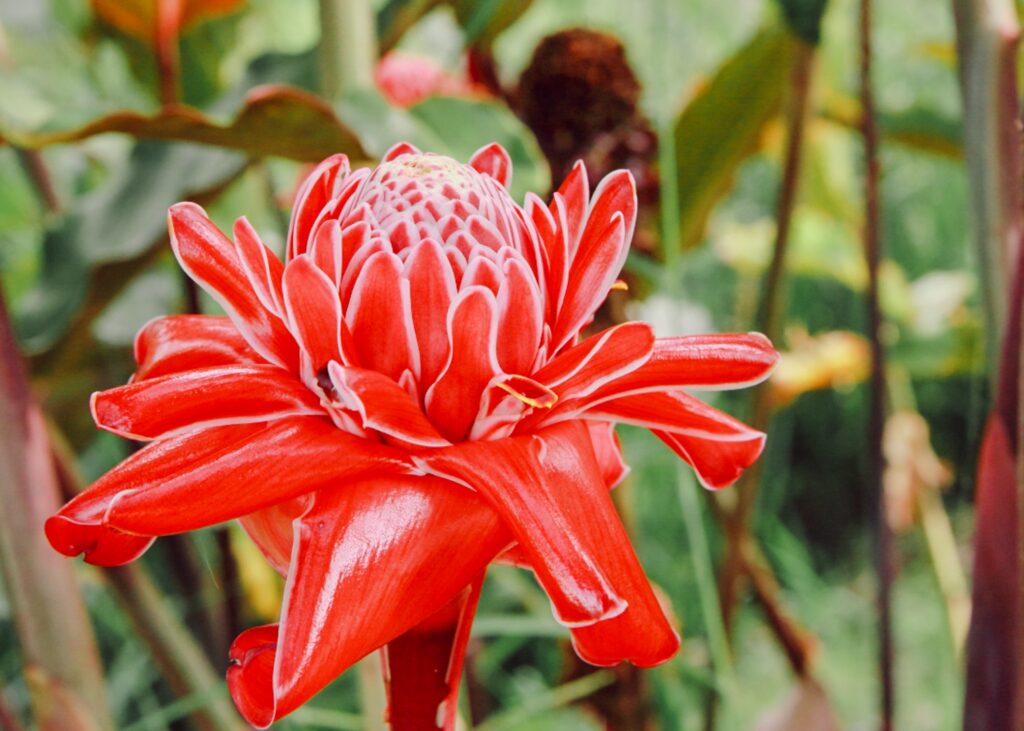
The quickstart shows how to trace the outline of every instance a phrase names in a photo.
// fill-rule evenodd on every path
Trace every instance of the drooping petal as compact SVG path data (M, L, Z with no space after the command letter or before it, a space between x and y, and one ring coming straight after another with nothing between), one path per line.
M588 408L576 414L584 418L633 424L651 429L686 461L694 467L702 483L709 488L718 489L733 483L757 458L763 450L765 435L688 394L678 392L650 393L616 398Z
M500 371L496 355L497 323L496 302L492 293L484 287L472 287L461 291L451 307L448 318L447 330L450 346L449 361L443 373L426 394L426 410L431 421L448 440L455 442L465 438L478 412L482 394L494 375Z
M275 570L283 576L287 576L293 542L293 521L308 509L312 495L302 495L293 499L277 503L240 517L238 522Z
M747 386L759 383L769 376L779 357L768 338L758 333L724 334L658 338L650 358L639 368L616 379L594 394L594 401L631 394L682 388L712 388L720 390Z
M289 228L288 241L288 260L305 252L311 243L310 239L316 221L328 202L336 195L339 184L349 172L349 163L346 155L340 154L329 157L319 164L303 183L296 197Z
M363 428L373 429L412 447L437 447L446 446L450 443L440 435L405 389L383 374L359 368L346 368L332 362L329 366L329 374L344 407L356 411L361 416Z
M506 189L510 186L512 171L512 162L510 157L503 147L496 143L492 143L474 152L469 161L468 165L478 171L491 177Z
M431 239L425 239L414 247L405 263L405 276L409 282L412 317L421 366L420 383L428 387L435 381L447 362L449 351L449 344L446 325L449 308L456 293L455 278L450 265L439 243Z
M275 672L248 672L244 664L237 667L233 696L239 698L273 701L271 705L238 704L249 722L260 727L289 713L360 658L406 632L440 610L480 575L487 564L511 539L495 515L479 497L459 486L424 476L349 483L334 489L318 491L308 512L295 522L295 545L275 654ZM241 687L241 683L253 683L253 689ZM264 690L269 679L271 692Z
M583 422L567 422L531 435L488 442L468 442L413 458L425 471L471 486L487 499L513 532L551 599L557 620L570 627L586 626L622 614L628 602L621 592L645 580L628 538L612 504L591 444L589 431Z
M725 440L699 437L686 434L655 430L651 431L694 468L699 480L706 488L715 490L727 487L735 482L746 468L750 466L760 455L764 447L765 437L762 433L751 430L750 438L739 440Z
M224 450L231 450L265 427L251 424L209 429L200 433L165 439L146 446L113 469L69 502L46 522L45 529L48 540L57 551L69 556L84 554L85 561L97 565L119 565L133 560L151 544L152 539L144 535L131 535L104 525L104 517L114 497L121 492L146 485L158 484L190 469ZM169 504L164 507L169 511L176 510L175 506Z
M402 277L402 262L396 255L386 252L374 253L366 262L356 282L345 315L356 352L353 359L356 364L380 372L397 381L404 370L408 369L418 355L409 308L404 304L410 299L409 282Z
M630 472L630 468L624 461L620 444L612 423L590 421L587 423L595 456L599 464L606 487L612 489L621 483Z
M280 319L264 307L255 293L231 241L225 237L207 217L201 208L192 203L179 203L169 209L169 228L172 248L182 268L223 307L249 345L268 361L294 371L298 362L298 351L293 339Z
M180 472L155 480L145 477L125 486L111 501L105 516L107 524L124 531L144 535L164 535L192 530L227 521L319 489L370 476L398 473L405 469L402 454L385 445L354 437L338 430L329 420L317 417L293 417L272 422L242 442L188 462ZM200 439L212 429L191 436Z
M93 394L90 403L93 417L98 426L126 438L146 440L185 430L194 431L219 425L270 421L282 417L324 413L317 397L291 375L272 365L237 365L197 369L181 373L151 378Z
M291 260L284 272L283 295L287 317L291 330L307 358L314 375L332 361L342 359L342 334L343 322L340 298L337 288L324 272L320 270L309 256L301 255Z
M281 291L281 280L283 273L283 266L275 254L266 247L255 230L244 216L235 221L234 230L235 248L240 262L258 299L265 308L280 317L283 313Z
M483 582L481 577L452 602L424 622L388 643L385 650L388 703L388 724L397 731L413 731L417 729L440 729L444 731L455 731L458 714L458 695L465 653Z
M138 333L134 342L134 355L137 366L134 380L138 380L184 372L197 368L227 365L250 364L265 362L246 342L229 318L221 316L199 315L171 315L150 320Z
M763 437L764 435L725 413L718 410L693 396L681 391L651 393L619 397L587 408L577 413L580 417L624 423L705 438L738 441L746 441Z

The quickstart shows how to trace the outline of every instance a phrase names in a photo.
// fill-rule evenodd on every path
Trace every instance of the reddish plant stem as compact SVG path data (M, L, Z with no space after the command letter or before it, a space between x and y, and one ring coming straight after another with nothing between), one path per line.
M9 320L0 285L0 425L0 541L0 568L7 591L24 665L24 672L36 726L42 731L90 731L113 728L103 691L103 670L84 603L77 585L73 564L60 557L48 544L41 529L43 522L59 508L60 500L57 478L51 465L44 419L29 390L28 375Z
M179 51L178 42L184 14L184 0L158 0L156 7L157 18L154 27L153 43L159 81L160 100L165 107L176 104L180 99Z
M40 151L21 148L15 148L19 162L29 178L41 202L49 214L55 214L60 212L61 204L51 177Z
M872 497L874 506L876 569L877 574L878 652L880 688L880 728L884 731L892 731L894 715L894 656L891 614L891 589L893 578L893 537L886 518L882 479L884 466L882 444L886 386L885 382L884 351L881 336L882 319L879 301L878 273L881 255L878 138L872 80L872 0L861 0L859 17L860 50L859 59L862 113L861 130L864 142L865 172L865 201L864 246L868 272L867 305L868 332L871 356L871 372L869 392L869 413L866 432L867 444L867 485Z

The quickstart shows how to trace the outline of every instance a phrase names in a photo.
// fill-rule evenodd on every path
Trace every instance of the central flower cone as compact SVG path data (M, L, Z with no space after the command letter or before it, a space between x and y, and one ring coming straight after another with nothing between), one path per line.
M496 144L482 149L465 165L400 144L373 170L350 171L343 155L327 160L306 180L295 202L284 265L266 248L244 217L235 224L233 243L193 203L170 209L171 244L182 267L221 304L228 316L169 316L148 323L136 340L137 371L130 384L93 395L93 418L105 430L152 443L112 470L47 522L46 535L57 550L101 566L134 560L158 537L238 518L270 563L288 579L280 624L246 630L232 647L228 682L237 705L249 723L262 728L295 709L366 653L384 648L393 728L453 728L461 664L485 569L498 556L534 571L582 659L597 665L661 663L680 646L638 562L608 494L626 472L612 428L616 421L646 426L688 463L709 488L728 486L760 454L765 436L694 398L687 389L738 387L763 380L778 358L767 339L757 333L656 339L646 323L629 322L581 340L582 332L613 286L626 256L635 221L636 199L632 177L624 170L608 175L591 194L584 168L577 165L548 205L531 195L520 207L506 193L512 164Z

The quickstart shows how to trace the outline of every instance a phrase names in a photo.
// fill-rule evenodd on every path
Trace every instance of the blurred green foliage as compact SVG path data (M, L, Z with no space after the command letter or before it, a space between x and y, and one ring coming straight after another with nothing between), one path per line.
M195 126L157 140L81 132L83 126L125 109L159 120L155 65L143 45L100 24L84 0L0 1L0 137L29 145L57 131L70 141L40 151L60 207L40 199L26 152L0 146L0 276L41 396L77 452L80 469L93 478L126 455L126 444L90 428L88 392L124 382L130 372L130 337L149 317L183 308L187 292L166 247L165 208L182 199L199 200L222 227L244 213L278 251L285 237L286 205L311 148L336 145L373 158L401 139L462 159L494 139L513 154L515 195L548 190L549 174L535 138L502 101L439 97L399 110L373 90L358 90L325 112L337 127L291 155L309 122L310 100L265 118L225 148L197 144L197 127L230 124L250 89L265 82L316 92L317 14L314 0L249 0L245 10L191 29L181 40L183 101L197 108ZM795 36L817 47L814 88L784 291L785 332L863 331L865 274L859 252L862 223L854 0L765 0L621 3L610 0L536 0L531 3L393 1L380 4L379 28L405 48L457 67L465 48L477 41L492 48L501 80L511 89L537 43L546 33L581 24L620 36L644 90L639 104L674 154L662 159L661 258L633 255L629 266L652 296L631 305L664 335L701 329L749 330L773 239L784 135L779 115L786 105ZM968 503L987 392L975 266L968 242L967 183L960 155L960 117L950 12L924 0L877 4L877 85L883 134L882 229L889 360L907 374L939 455L951 461L958 479L946 499L963 538L971 527ZM805 394L774 416L754 525L791 611L818 639L816 668L839 716L849 729L869 727L875 720L874 614L867 533L869 507L862 483L864 389L854 382ZM593 709L578 700L607 692L613 676L578 668L542 592L522 571L496 566L486 587L470 661L468 702L489 731L602 727ZM652 718L664 729L702 729L707 695L720 691L679 498L674 457L650 436L627 428L622 436L634 476L617 497L643 563L683 623L685 640L680 658L641 675ZM919 531L900 539L901 566L896 588L898 727L923 731L956 729L963 681L950 642L943 605ZM108 672L109 703L122 729L163 729L186 718L203 697L174 698L110 593L90 570L81 573ZM748 729L793 686L783 657L752 602L739 607L732 642L737 692L720 708L719 729ZM355 676L347 674L280 728L357 728L359 707ZM6 703L21 713L28 702L8 605L0 599L0 682ZM217 597L189 595L174 579L169 552L158 544L146 559L176 609L188 620ZM721 557L723 539L709 506L703 516L713 557ZM210 539L195 547L204 562L217 565ZM721 404L742 415L743 397L728 397Z

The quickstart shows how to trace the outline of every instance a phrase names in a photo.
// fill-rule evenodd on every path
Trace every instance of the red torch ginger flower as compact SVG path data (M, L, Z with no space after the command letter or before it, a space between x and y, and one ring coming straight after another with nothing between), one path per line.
M46 523L47 536L57 550L103 566L132 561L157 537L237 519L287 582L280 623L244 631L232 646L228 681L237 706L248 721L261 729L295 709L366 653L384 648L393 728L452 728L462 659L485 568L502 553L534 571L581 658L596 665L661 663L675 654L680 642L654 596L608 493L626 472L611 426L615 421L646 426L693 467L707 487L725 487L758 457L764 436L688 394L687 389L738 387L765 379L778 357L766 338L755 333L656 339L649 325L633 321L581 339L581 332L616 281L634 228L636 198L632 176L621 170L606 177L592 193L581 164L569 175L548 206L531 194L521 208L506 193L512 166L506 152L494 144L476 153L467 165L400 144L373 170L351 171L344 156L331 157L316 169L300 191L291 222L284 265L265 247L244 217L235 224L233 243L192 203L177 204L169 213L172 247L183 268L223 306L228 316L170 316L154 320L139 333L135 349L138 370L130 384L95 394L91 405L96 424L122 436L153 441L79 495Z

